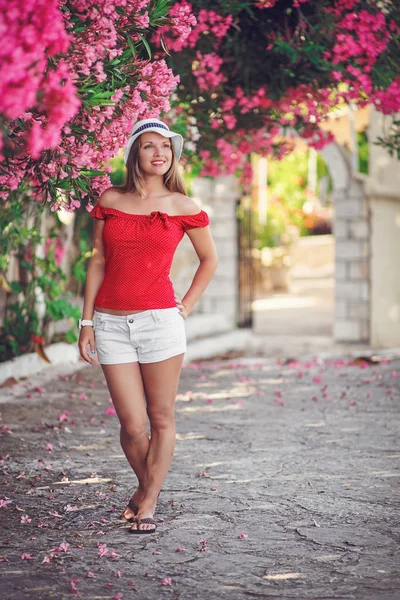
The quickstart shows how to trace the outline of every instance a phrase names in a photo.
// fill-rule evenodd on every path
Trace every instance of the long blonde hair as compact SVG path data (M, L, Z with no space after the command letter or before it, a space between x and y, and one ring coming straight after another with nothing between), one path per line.
M124 193L137 191L142 197L144 194L144 190L143 186L144 180L140 169L139 162L140 137L139 135L132 145L126 164L126 173L125 184L118 186L113 186ZM171 165L169 169L164 175L164 183L168 190L172 192L177 192L187 195L186 185L179 171L175 153L173 145L171 143L172 157Z

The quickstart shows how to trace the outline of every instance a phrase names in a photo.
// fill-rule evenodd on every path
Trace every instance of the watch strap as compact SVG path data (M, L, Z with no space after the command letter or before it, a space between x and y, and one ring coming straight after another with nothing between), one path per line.
M93 326L93 320L85 319L79 319L78 324L78 328L80 329L84 326Z

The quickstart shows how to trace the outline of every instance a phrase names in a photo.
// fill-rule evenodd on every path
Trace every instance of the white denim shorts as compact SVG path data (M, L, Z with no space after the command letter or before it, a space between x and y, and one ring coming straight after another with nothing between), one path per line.
M186 336L184 320L179 311L178 307L171 308L146 310L141 312L127 315L115 315L94 311L94 326L95 340L98 359L100 364L118 364L134 362L146 363L158 362L186 352Z

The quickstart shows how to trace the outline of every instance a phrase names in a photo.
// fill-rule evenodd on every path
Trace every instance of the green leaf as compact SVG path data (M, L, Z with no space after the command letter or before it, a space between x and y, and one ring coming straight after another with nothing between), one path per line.
M20 263L22 267L28 271L33 271L33 267L34 268L32 264L23 259L22 259Z
M106 172L94 169L89 169L91 170L81 170L80 172L82 176L91 177L104 176Z
M74 329L69 329L65 334L65 338L68 343L76 343L78 340L78 338L76 334Z
M147 51L148 55L151 60L152 56L152 55L150 47L147 41L144 37L144 36L137 32L137 34L140 38Z
M126 36L126 39L131 50L132 54L134 58L137 56L137 52L135 47L128 33Z

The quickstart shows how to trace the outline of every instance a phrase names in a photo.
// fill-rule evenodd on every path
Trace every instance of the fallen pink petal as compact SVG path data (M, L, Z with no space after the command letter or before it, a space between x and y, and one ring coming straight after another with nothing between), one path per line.
M31 523L32 521L32 519L27 515L22 515L20 521L22 523Z
M71 413L70 411L65 411L58 416L58 420L61 422L64 422L69 420L68 418Z
M109 552L106 544L99 544L98 549L98 555L101 557L108 556Z
M79 581L79 578L74 578L70 580L70 587L72 591L78 591L76 585Z
M161 585L166 586L172 586L172 579L168 577L166 577L161 580Z

